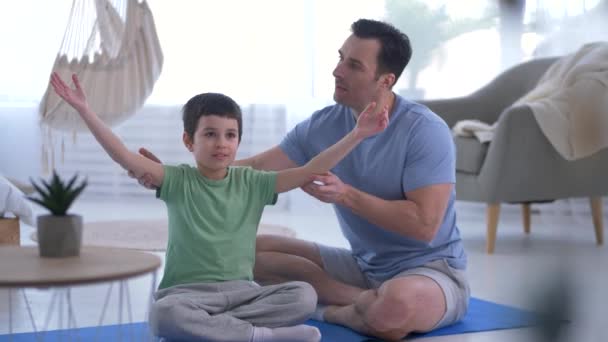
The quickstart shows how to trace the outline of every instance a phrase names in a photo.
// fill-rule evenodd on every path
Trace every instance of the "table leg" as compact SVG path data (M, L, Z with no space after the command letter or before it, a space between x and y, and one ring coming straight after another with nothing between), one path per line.
M50 328L51 320L56 321L58 330L62 330L60 339L78 340L78 333L75 331L78 327L75 312L72 300L72 295L71 288L63 289L53 289L51 299L45 317L44 324L42 330L38 330L31 307L25 289L20 289L34 333L36 341L44 341L45 334ZM123 314L127 314L128 324L133 325L133 315L128 280L121 280L119 283L118 324L122 325L124 322ZM9 334L9 342L14 340L12 288L8 288ZM157 271L154 271L151 276L151 283L148 304L144 321L147 321L151 307L154 302L154 294L156 290L157 275ZM107 310L113 287L113 283L111 283L105 298L100 319L99 318L98 328L102 327L105 316ZM150 330L142 332L142 341L160 341L157 337L153 336ZM134 328L130 325L130 331L125 335L125 339L134 341L136 340ZM119 340L123 341L123 334L122 327L119 327ZM97 330L95 340L100 337L99 330ZM64 322L64 313L66 317Z
M38 331L33 314L30 306L29 301L25 292L25 288L21 290L24 302L26 305L27 310L30 321L31 322L34 333L38 340Z
M11 340L12 341L13 332L12 331L12 311L13 313L12 306L12 290L10 287L8 290L8 301L9 319L9 334L11 337L10 341Z
M157 275L157 271L155 270L152 274L151 288L149 298L148 309L146 313L146 317L144 319L147 323L149 315L149 312L154 302L154 294L156 290ZM148 329L147 333L143 334L143 341L146 341L146 339L149 341L160 341L160 338L158 338L151 333L150 329Z

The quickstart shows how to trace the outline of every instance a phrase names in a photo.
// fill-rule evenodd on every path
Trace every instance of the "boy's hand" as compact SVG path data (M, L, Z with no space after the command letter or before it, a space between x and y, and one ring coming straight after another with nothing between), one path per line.
M83 113L88 110L88 105L85 94L80 84L76 74L72 74L72 79L75 86L75 89L70 88L60 77L56 72L53 72L51 76L50 82L55 92L59 96L69 104L80 113Z
M366 138L378 133L384 130L388 125L388 105L384 106L381 111L375 112L375 110L377 105L376 102L371 102L359 116L357 120L357 124L354 130L355 135L360 138Z

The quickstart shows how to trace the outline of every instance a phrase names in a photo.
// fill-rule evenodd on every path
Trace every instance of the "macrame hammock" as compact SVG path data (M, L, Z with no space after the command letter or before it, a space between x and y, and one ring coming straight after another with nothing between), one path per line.
M161 72L163 61L163 55L157 35L152 14L145 0L74 0L64 37L52 70L57 73L65 80L71 80L71 74L76 73L87 96L87 101L91 107L105 123L111 126L121 123L134 114L143 104L152 91L153 87ZM75 142L76 132L88 131L87 127L76 111L56 95L49 83L39 108L41 127L43 132L42 161L43 166L46 171L50 165L54 168L54 149L53 129L72 134ZM61 143L62 157L65 151L63 138Z

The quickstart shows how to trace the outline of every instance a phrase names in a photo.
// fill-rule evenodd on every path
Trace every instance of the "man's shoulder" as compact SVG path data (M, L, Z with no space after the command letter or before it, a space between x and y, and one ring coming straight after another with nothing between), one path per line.
M408 100L399 95L396 95L395 106L395 112L400 120L404 124L415 126L430 124L433 125L447 126L446 122L438 115L426 106L411 100Z
M346 114L350 113L350 109L348 107L335 103L337 104L328 105L314 112L311 116L311 120L316 121L323 120L334 119L340 116L335 114Z

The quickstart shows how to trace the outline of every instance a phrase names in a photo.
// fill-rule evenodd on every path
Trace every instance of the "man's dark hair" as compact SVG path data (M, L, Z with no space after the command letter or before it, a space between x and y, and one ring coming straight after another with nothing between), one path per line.
M235 119L238 124L238 140L240 144L242 133L242 113L238 104L231 98L225 95L217 93L203 93L193 97L182 107L184 130L193 141L199 119L203 116L209 116L214 115L227 118Z
M359 19L351 25L351 31L356 37L366 39L378 39L381 46L377 59L378 63L378 74L389 72L395 74L395 82L397 81L411 58L412 50L408 36L390 24L379 21L367 19Z

